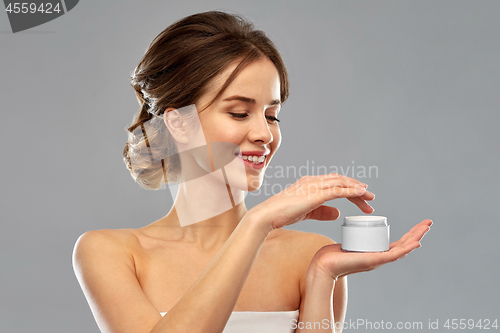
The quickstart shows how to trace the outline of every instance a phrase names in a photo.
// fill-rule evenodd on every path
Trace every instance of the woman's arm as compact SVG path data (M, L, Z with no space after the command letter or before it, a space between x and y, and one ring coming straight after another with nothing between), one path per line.
M75 246L74 255L74 269L100 329L105 332L222 332L232 312L242 288L254 262L269 232L269 227L264 227L247 213L206 270L183 296L163 318L147 298L137 280L133 260L121 241L116 240L105 231L93 231L82 235Z
M336 333L342 332L342 328L346 314L347 302L347 276L341 277L335 281L330 275L326 275L314 268L317 255L323 247L335 243L334 241L327 237L322 235L316 235L308 240L309 245L306 251L311 254L304 257L302 264L306 271L303 274L300 285L301 300L299 316L297 324L300 328L297 328L296 332L307 332L306 325L308 321L310 326L314 328L314 322L318 332L333 332L332 328L337 327Z
M333 323L336 333L341 333L343 328L346 315L347 306L348 298L348 289L347 276L343 276L345 277L338 278L336 282L335 281L333 300L333 308L334 312Z
M184 295L181 299L164 317L151 332L222 332L231 314L255 260L269 232L268 228L263 227L248 213L236 228L209 266L205 271Z
M319 274L312 270L308 270L306 285L305 295L301 303L298 322L298 327L295 333L314 332L330 332L341 333L345 318L347 303L347 277L345 276L340 278L335 281L329 276Z

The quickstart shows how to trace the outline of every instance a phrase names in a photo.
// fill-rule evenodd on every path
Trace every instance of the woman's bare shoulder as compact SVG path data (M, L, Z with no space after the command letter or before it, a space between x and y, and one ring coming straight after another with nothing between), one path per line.
M77 243L82 242L96 244L105 244L117 246L121 245L125 245L132 242L137 241L137 236L139 232L137 229L101 229L99 230L92 230L88 231L83 234L78 238Z
M101 230L94 230L86 232L78 238L73 253L73 266L76 276L91 307L99 327L104 331L122 332L129 329L133 331L144 330L150 331L158 320L159 315L157 310L144 293L137 277L134 255L132 249L138 241L134 229L105 229Z
M138 231L135 229L103 229L99 230L94 230L88 231L83 234L77 239L73 253L76 259L99 253L102 254L128 255L132 250L138 246Z

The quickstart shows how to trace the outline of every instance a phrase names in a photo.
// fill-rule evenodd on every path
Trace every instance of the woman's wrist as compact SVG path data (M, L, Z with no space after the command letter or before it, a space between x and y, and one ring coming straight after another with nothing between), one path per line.
M266 212L261 209L257 209L257 206L247 211L247 212L242 220L247 220L246 224L247 223L251 225L257 230L262 233L266 236L274 229L268 215L266 217Z
M255 213L251 213L250 211L245 214L245 215L239 224L243 224L244 228L249 228L251 231L261 235L264 239L268 236L272 229L270 225L266 223L266 220Z
M307 271L306 276L306 282L310 280L311 281L323 281L328 282L332 281L335 282L338 278L338 277L327 270L325 269L320 260L316 257L314 257L311 262Z

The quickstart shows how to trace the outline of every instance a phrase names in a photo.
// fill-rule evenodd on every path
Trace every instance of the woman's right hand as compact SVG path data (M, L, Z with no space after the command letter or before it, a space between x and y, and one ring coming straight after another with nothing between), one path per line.
M338 208L322 205L327 201L339 198L346 198L355 204L365 213L369 214L373 212L373 208L366 202L374 199L375 195L366 190L367 185L352 178L340 175L336 173L313 176L305 176L301 178L296 182L282 191L249 210L247 214L256 215L258 220L271 230L295 223L305 219L328 220L334 220L338 218L340 213Z

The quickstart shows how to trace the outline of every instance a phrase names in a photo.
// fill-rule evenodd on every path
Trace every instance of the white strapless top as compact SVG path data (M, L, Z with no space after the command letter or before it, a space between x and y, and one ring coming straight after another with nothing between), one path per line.
M222 333L294 333L296 329L292 329L297 323L299 313L299 309L294 311L275 311L265 312L243 311L233 311ZM162 312L161 315L164 316L167 312Z

